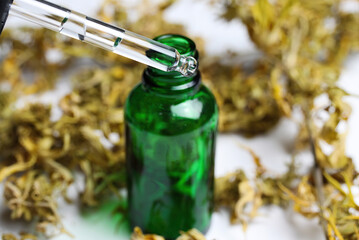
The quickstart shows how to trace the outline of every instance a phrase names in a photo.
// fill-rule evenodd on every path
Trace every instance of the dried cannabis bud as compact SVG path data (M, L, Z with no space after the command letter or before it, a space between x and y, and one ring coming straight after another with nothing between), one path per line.
M247 26L250 37L263 55L249 68L235 62L228 66L218 64L218 57L214 59L202 54L201 65L206 83L215 93L220 109L220 131L238 131L247 135L255 135L271 129L283 117L291 118L294 109L300 109L303 119L293 155L293 162L283 176L272 178L262 166L258 157L249 148L257 167L256 179L248 179L243 171L239 170L217 179L215 199L217 208L226 207L231 211L232 223L240 222L245 228L250 220L256 216L257 210L261 205L274 204L285 207L292 201L294 210L307 218L320 217L328 239L359 239L359 209L350 190L353 185L358 185L359 179L351 158L345 155L346 131L338 131L338 126L346 123L352 110L342 99L349 94L336 86L342 64L349 52L359 50L359 14L340 11L340 5L344 0L255 0L233 1L211 0L225 8L222 17L228 20L238 18ZM96 49L41 29L22 28L3 31L0 43L1 53L0 74L0 181L5 183L4 199L14 218L39 219L38 230L45 233L48 225L56 226L60 231L65 232L58 214L56 199L61 196L68 201L67 190L75 179L75 172L80 171L85 177L85 187L80 197L84 205L96 205L104 194L118 194L118 189L125 185L124 152L123 107L127 94L140 77L143 67L131 61L108 52ZM128 28L147 36L154 36L167 32L185 33L181 25L167 23L163 17L164 12L175 0L166 1L156 6L144 0L140 4L139 19L134 22L128 21L124 6L118 0L106 0L98 14L99 19ZM52 107L39 104L29 104L22 108L15 108L15 100L26 94L38 93L53 88L58 77L81 58L96 59L89 66L81 68L73 77L73 90ZM316 184L316 178L311 172L302 176L298 175L295 162L296 154L310 145L316 164L313 168L322 177L322 185ZM203 236L194 229L177 238L181 240L204 240ZM137 227L130 239L164 239L159 236L143 234ZM314 100L321 95L328 98L328 104L315 107ZM61 110L62 116L54 120L52 114L55 109ZM196 39L198 49L203 53L203 41ZM329 153L323 150L323 144L334 149ZM20 239L37 239L30 235L22 235ZM3 235L3 239L18 239L12 235ZM140 9L152 9L151 13Z
M178 240L206 240L204 236L199 231L195 229L192 229L187 232L181 232L181 236L176 239Z
M358 209L353 199L349 205L343 203L353 198L341 189L342 183L350 187L357 175L351 159L345 155L345 139L346 133L338 132L338 125L347 121L350 115L350 107L343 101L343 97L349 95L336 86L342 62L350 51L358 50L359 34L352 31L359 22L358 14L341 12L339 6L343 1L338 0L326 1L297 1L281 0L273 2L265 0L243 1L239 5L233 1L225 3L225 12L223 16L227 19L239 18L246 25L251 38L256 45L264 54L262 61L266 67L254 69L256 74L268 68L268 73L264 73L270 83L272 93L266 102L274 101L280 111L281 116L291 116L293 109L297 107L301 109L306 122L316 122L311 127L311 134L306 124L302 124L301 130L298 136L298 147L293 154L307 146L311 140L316 172L325 177L323 187L315 184L315 177L309 173L305 176L298 176L285 181L281 178L266 178L262 175L257 175L255 192L269 194L275 197L266 198L265 194L260 197L266 204L283 204L290 200L294 201L294 210L307 217L320 216L326 223L324 231L329 239L357 239L358 223L351 215ZM252 198L254 203L254 193L250 197L247 190L241 194L241 185L247 181L243 180L230 187L239 195L239 204L242 198ZM331 102L327 105L318 109L314 104L314 100L320 95L326 95ZM322 141L331 146L333 150L329 155L322 148ZM295 169L291 168L287 175L295 177ZM324 120L317 117L324 113L329 117ZM344 225L349 228L340 230L339 225ZM297 184L293 181L298 178L302 180ZM328 19L332 19L332 25L328 24ZM231 210L235 213L232 201ZM337 191L343 195L338 198ZM319 199L326 199L323 204ZM269 187L269 192L263 187ZM324 196L318 196L321 192Z
M131 240L166 240L162 237L157 235L152 234L148 234L144 235L139 227L135 227L134 231L131 236ZM206 240L204 236L197 230L196 229L192 229L187 232L181 232L181 236L180 236L175 240Z
M133 234L131 236L131 240L166 240L162 237L157 235L151 234L144 235L142 232L143 231L139 228L137 226L134 230Z
M2 239L3 240L37 240L37 237L33 235L24 233L21 233L20 235L20 239L15 236L11 234L3 234Z

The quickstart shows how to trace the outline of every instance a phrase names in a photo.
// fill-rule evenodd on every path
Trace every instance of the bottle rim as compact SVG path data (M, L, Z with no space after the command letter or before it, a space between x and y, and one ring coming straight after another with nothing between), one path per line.
M143 78L143 82L148 86L152 88L158 88L176 90L184 90L193 87L197 85L201 82L200 73L197 69L195 74L191 76L184 76L178 72L166 72L149 67L144 71ZM192 40L187 37L177 34L165 34L154 38L154 40L166 45L176 48L179 53L183 56L190 56L196 58L198 61L198 52L196 48L196 44Z
M177 34L166 34L155 37L153 40L157 41L165 45L175 48L181 55L186 56L191 56L197 59L198 61L198 51L197 51L195 42L189 38L185 36Z

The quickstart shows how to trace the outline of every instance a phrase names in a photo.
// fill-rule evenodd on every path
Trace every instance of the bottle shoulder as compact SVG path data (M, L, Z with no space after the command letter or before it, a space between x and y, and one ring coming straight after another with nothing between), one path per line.
M125 115L126 123L142 129L144 130L162 134L176 134L189 131L200 128L208 124L217 126L218 118L218 108L214 96L208 88L200 82L196 88L184 93L178 93L160 94L147 88L142 83L139 84L132 90L127 99L125 107Z

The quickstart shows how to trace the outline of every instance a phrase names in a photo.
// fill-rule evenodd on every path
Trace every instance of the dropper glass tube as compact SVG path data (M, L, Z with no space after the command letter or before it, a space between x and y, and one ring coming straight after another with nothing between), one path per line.
M197 71L197 62L193 57L181 56L176 49L145 37L118 27L105 23L82 14L43 0L13 0L10 9L9 15L16 16L24 19L65 35L82 41L134 60L165 72L169 72L176 71L185 76L191 76Z

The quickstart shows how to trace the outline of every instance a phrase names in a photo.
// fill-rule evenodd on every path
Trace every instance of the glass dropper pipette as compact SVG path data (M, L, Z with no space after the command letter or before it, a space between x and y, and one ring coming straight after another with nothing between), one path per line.
M0 34L8 15L16 16L26 20L40 25L46 28L104 49L166 72L178 71L185 76L191 76L197 71L197 62L193 57L181 56L176 49L137 34L92 18L82 14L43 0L1 0L0 7Z

